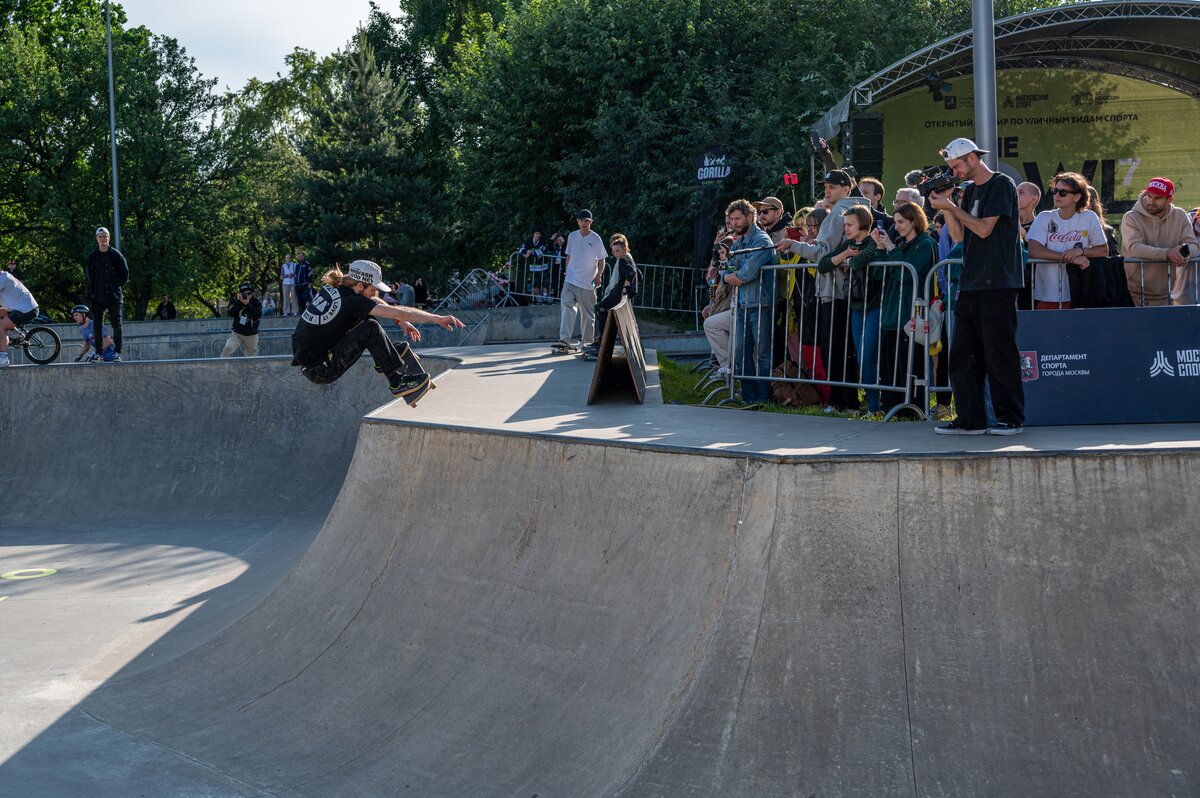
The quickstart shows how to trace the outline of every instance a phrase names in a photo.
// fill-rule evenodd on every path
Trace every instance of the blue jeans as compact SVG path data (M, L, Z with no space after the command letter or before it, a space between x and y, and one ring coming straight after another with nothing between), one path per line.
M738 373L747 375L770 376L772 368L771 305L760 307L756 305L738 308L736 333L740 354L738 365ZM742 399L748 403L766 403L770 397L770 381L742 380Z
M867 310L855 309L850 310L851 330L860 370L859 382L876 384L879 358L879 341L880 307ZM868 412L880 412L881 406L879 390L866 390Z

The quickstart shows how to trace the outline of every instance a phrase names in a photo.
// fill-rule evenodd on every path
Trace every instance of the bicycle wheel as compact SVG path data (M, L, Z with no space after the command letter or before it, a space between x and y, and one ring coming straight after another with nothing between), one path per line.
M30 361L39 364L47 364L52 362L59 356L61 348L61 340L53 329L46 327L33 327L26 330L26 340L23 346Z

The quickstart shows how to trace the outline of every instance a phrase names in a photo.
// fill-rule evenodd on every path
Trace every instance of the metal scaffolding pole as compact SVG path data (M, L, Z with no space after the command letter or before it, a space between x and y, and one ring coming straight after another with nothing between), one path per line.
M121 235L118 174L117 165L117 147L115 117L115 101L113 67L113 59L110 8L110 1L106 0L105 12L106 22L108 65L108 83L110 122L111 160L113 203L113 214L112 244L115 249L121 252Z
M990 151L982 160L993 170L998 169L998 149L994 17L993 0L972 0L974 91L975 111L975 140L981 149Z

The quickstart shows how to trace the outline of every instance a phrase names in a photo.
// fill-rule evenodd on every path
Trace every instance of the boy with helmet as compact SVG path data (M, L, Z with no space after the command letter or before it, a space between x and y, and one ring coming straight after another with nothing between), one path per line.
M79 328L83 343L79 354L74 358L74 362L95 362L101 359L108 362L113 362L115 355L114 341L101 323L100 327L101 331L100 337L102 346L96 346L95 322L89 318L90 310L86 305L79 304L73 307L71 311L72 318Z
M413 307L387 305L378 295L392 289L382 279L381 268L373 261L357 260L350 263L346 273L335 267L324 276L325 285L307 304L293 335L293 365L300 366L304 377L317 384L331 383L343 374L368 350L375 362L375 369L388 378L391 393L412 405L432 386L429 376L421 369L420 361L405 341L396 350L377 319L388 318L395 320L413 340L420 340L420 334L412 322L431 322L449 330L464 327L463 323L454 316L433 314Z

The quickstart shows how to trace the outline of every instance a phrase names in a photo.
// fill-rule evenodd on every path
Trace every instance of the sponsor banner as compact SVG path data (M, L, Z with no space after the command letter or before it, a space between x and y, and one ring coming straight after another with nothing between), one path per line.
M1020 311L1017 337L1025 395L1026 422L1029 426L1161 422L1200 422L1200 306L1179 307L1096 309L1055 311Z
M701 157L696 167L695 177L698 182L702 184L725 181L732 173L732 156L725 146L714 146L707 150Z
M1200 128L1200 100L1157 84L1094 71L1020 69L997 72L998 158L1002 170L1017 182L1030 181L1044 189L1059 170L1081 171L1098 189L1111 219L1129 208L1152 177L1171 177L1177 188L1175 204L1188 209L1200 204L1200 151L1194 144L1195 131ZM942 163L937 150L956 137L975 137L973 77L967 76L949 80L952 87L937 103L927 88L920 88L870 107L884 116L884 182L890 196L907 171ZM1049 197L1044 195L1041 210L1052 206Z

